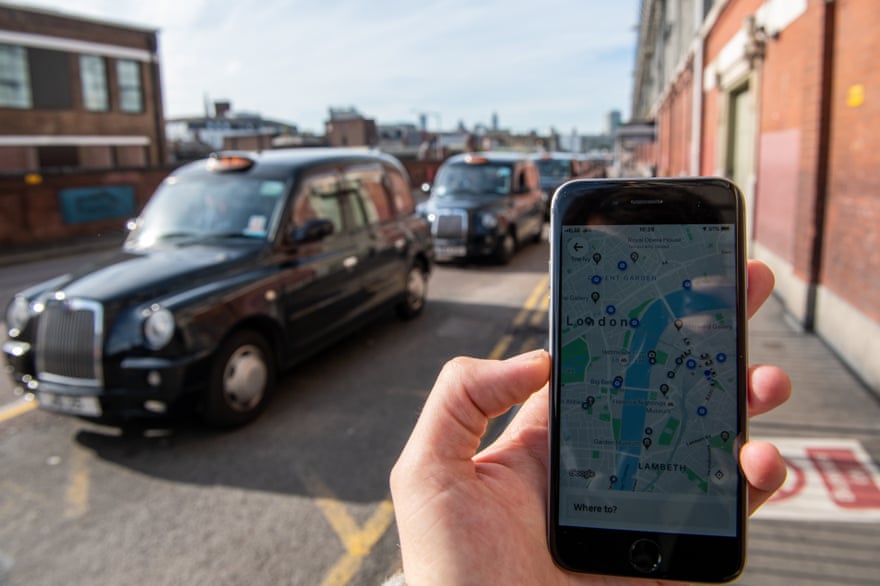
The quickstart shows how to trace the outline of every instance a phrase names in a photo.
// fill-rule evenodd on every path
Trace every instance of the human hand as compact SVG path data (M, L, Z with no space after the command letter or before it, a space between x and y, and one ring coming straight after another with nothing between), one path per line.
M391 487L406 579L410 586L429 584L643 584L644 581L565 572L554 564L546 546L546 508L548 465L548 386L550 359L545 351L535 351L503 361L455 358L444 366L409 439L391 473ZM761 442L749 442L740 450L741 465L748 481L749 513L755 512L785 480L786 467L774 445ZM761 414L785 402L792 389L786 373L774 366L754 366L749 369L748 394L750 416ZM764 263L749 262L748 308L750 318L772 292L774 277ZM499 416L518 403L524 403L508 427L490 447L476 453L490 418Z

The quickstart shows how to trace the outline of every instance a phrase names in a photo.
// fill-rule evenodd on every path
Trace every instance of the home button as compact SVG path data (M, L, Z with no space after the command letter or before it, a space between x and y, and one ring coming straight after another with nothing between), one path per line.
M631 545L629 552L629 560L631 564L637 571L647 574L653 573L659 569L662 559L660 549L657 543L648 539L639 539Z

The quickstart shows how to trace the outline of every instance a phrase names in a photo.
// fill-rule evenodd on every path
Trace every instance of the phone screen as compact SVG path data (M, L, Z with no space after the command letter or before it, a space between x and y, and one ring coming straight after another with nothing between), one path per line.
M734 223L606 224L562 224L559 246L558 339L559 432L558 523L564 526L723 536L735 536L738 529L738 475L739 385L737 325L737 231Z
M739 450L746 437L746 358L745 259L742 194L729 180L709 178L574 180L557 189L551 208L551 270L550 349L552 360L550 404L550 468L548 545L555 561L564 568L576 571L700 582L729 581L741 571L745 555L745 480L739 469Z

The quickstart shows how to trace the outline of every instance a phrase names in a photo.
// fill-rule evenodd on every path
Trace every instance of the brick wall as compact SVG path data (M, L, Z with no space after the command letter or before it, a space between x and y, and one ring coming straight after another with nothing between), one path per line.
M700 153L700 175L724 175L726 163L722 159L724 150L720 148L719 141L725 139L720 134L722 127L722 116L725 110L724 96L720 92L713 79L703 81L703 85L711 87L708 91L704 91ZM721 5L713 25L706 37L703 46L704 54L703 61L707 66L718 60L722 52L728 44L743 28L746 17L754 14L765 0L732 0L724 3L715 3ZM715 75L710 70L709 75Z
M827 209L821 279L822 284L876 321L880 321L880 172L880 100L880 69L877 65L877 58L880 53L880 37L877 33L880 22L880 3L872 0L837 0L834 72L831 99L831 135Z
M147 137L150 145L137 154L137 158L144 158L149 162L140 164L160 165L164 163L164 131L160 76L158 63L139 60L142 101L142 112L121 112L116 72L117 57L105 59L108 88L109 110L104 112L91 112L84 107L80 79L80 53L59 50L66 62L68 85L63 93L70 106L62 109L18 108L0 107L0 134L10 135L62 137L68 135ZM109 24L91 20L68 17L43 11L0 5L0 30L56 38L66 41L83 41L156 53L157 33L151 29ZM23 144L13 158L26 159L25 164L35 163L35 147ZM36 169L38 166L13 166L13 161L7 160L0 162L0 170L22 171Z
M675 176L691 174L690 161L690 154L692 139L693 77L691 64L688 65L672 85L658 112L658 140L662 147L659 152L658 167L658 176Z
M795 274L805 280L808 276L812 259L817 191L817 178L822 50L822 7L814 1L806 13L792 23L776 38L768 41L761 77L758 178L756 189L755 239L793 266Z
M764 58L751 62L755 69L748 70L742 31L745 18L765 5L765 0L732 0L718 5L713 27L704 41L706 72L703 91L700 172L705 175L724 173L729 97L719 85L721 81L730 92L745 78L756 95L757 133L752 254L768 262L777 274L776 292L792 317L821 336L871 388L880 389L880 364L876 359L880 337L880 173L880 98L880 70L875 63L880 52L880 2L873 0L807 0L804 12L790 13L777 35L766 39ZM660 133L656 144L663 174L672 174L690 139L677 130L684 128L677 105L686 103L675 90L669 92L657 116Z
M38 245L60 243L81 237L90 237L100 233L118 233L122 231L128 218L122 218L74 224L65 224L61 211L59 194L62 189L102 186L130 186L134 189L136 212L140 211L162 179L170 172L170 167L140 170L46 174L38 185L29 184L23 176L0 176L0 247L25 248Z

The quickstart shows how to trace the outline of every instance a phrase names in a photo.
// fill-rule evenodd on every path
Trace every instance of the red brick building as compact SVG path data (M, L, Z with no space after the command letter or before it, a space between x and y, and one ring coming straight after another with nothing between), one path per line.
M362 116L355 108L329 108L330 119L325 124L325 133L327 145L335 147L350 147L357 146L376 147L379 143L379 134L375 120Z
M56 169L140 168L165 164L164 126L156 31L147 29L80 18L57 12L0 4L0 172L29 172Z
M656 151L647 151L659 175L722 175L737 181L747 196L751 255L768 263L777 275L777 293L796 322L820 335L873 389L880 389L880 266L880 142L875 127L880 121L880 72L875 63L880 47L880 2L860 0L643 0L632 117L656 121Z

